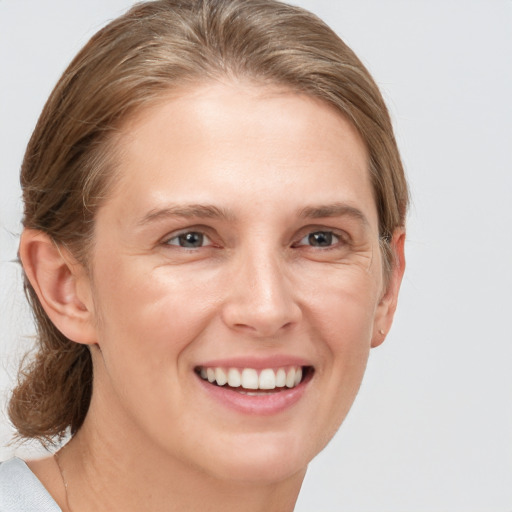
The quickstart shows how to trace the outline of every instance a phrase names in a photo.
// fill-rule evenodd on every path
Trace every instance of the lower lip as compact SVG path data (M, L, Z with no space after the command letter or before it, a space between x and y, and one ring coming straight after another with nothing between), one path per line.
M282 391L259 395L247 395L227 387L222 387L212 384L198 376L198 379L202 387L211 397L227 407L241 413L252 415L272 415L277 414L291 407L302 398L311 379L308 377L295 387L290 389L285 387Z

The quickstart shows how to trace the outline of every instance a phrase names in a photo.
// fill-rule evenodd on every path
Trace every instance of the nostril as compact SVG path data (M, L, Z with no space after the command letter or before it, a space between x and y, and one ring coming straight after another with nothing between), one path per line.
M225 306L221 315L225 324L232 329L252 335L267 337L271 337L290 330L299 323L302 315L300 308L295 304L289 304L273 307L275 308L261 307L242 302L236 303L234 302Z
M264 338L273 338L293 328L294 322L287 322L283 324L268 322L269 323L261 322L254 322L250 324L238 323L231 326L231 327L240 332Z

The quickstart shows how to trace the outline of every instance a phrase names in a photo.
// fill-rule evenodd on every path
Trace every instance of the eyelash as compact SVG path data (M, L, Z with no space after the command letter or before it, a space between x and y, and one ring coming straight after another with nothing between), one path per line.
M335 248L341 244L344 244L344 241L341 235L331 230L323 229L319 229L321 230L310 231L291 247L296 247L307 246L324 250L332 249ZM312 245L312 238L316 236L317 238L317 242L319 242L319 246ZM322 237L327 243L326 245L322 245ZM302 243L306 238L309 243Z
M342 235L332 230L326 229L316 229L318 230L309 231L301 238L296 242L292 244L293 248L303 247L307 246L324 250L334 249L340 245L344 245L348 242ZM189 250L199 249L205 247L213 245L211 238L200 229L196 230L190 230L181 232L172 236L164 240L164 244L169 246L178 247ZM200 237L200 241L201 245L196 247L188 247L181 243L187 243L186 237L190 238L194 236ZM315 246L311 244L312 240L315 235L320 245ZM327 245L322 245L322 237ZM189 243L194 243L193 238ZM205 240L210 243L204 244ZM307 243L303 243L307 238Z
M203 232L199 230L188 230L190 231L185 231L172 236L172 237L166 239L164 242L165 245L179 247L190 250L193 249L198 249L206 246L202 244L198 247L187 247L179 243L184 240L182 238L192 235L197 235L201 238L201 242L204 242L204 238L211 243L211 239ZM172 243L175 239L178 243Z

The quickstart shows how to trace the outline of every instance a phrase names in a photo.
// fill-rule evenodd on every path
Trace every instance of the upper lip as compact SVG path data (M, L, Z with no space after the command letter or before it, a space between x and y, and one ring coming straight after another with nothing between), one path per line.
M239 368L251 368L255 369L278 368L288 366L312 366L311 362L304 358L288 355L277 355L268 357L245 356L231 357L205 361L198 364L195 366L206 368L210 367Z

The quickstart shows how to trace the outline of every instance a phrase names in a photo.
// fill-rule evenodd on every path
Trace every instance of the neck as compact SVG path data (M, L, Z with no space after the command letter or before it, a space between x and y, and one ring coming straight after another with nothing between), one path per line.
M95 429L86 421L81 430L62 450L59 459L66 482L70 512L79 512L83 510L103 510L127 512L145 510L160 512L201 510L207 512L239 512L242 503L244 512L292 512L294 507L306 469L278 482L259 481L253 482L230 479L220 479L170 456L162 454L162 450L138 443L118 430L110 430L114 435L103 435L104 429Z

